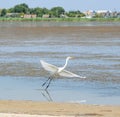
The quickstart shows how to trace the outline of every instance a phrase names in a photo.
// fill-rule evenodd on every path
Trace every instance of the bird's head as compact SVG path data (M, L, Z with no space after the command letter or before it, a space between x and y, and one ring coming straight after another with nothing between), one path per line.
M73 59L75 58L70 56L68 57L66 58L68 59Z

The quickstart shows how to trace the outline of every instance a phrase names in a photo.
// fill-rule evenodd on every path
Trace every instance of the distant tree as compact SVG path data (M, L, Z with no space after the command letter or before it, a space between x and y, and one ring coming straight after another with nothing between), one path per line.
M69 11L67 14L68 17L75 17L76 15L75 11Z
M57 6L59 7L53 7L51 10L51 15L55 17L60 17L61 14L64 14L65 11L64 8Z
M9 14L10 13L13 13L14 12L14 8L11 8L7 10Z
M29 8L29 13L32 14L36 14L34 12L34 8Z
M80 12L81 13L76 16L78 17L84 17L86 15L84 13Z
M43 8L42 10L43 14L49 14L50 12L47 8Z
M15 10L12 10L16 13L26 13L24 14L29 13L29 8L27 4L23 3L23 4L16 5L13 9Z
M94 17L95 18L103 18L102 14L100 14L96 13Z
M86 15L84 14L78 10L76 11L69 11L67 14L68 17L82 17Z
M6 9L2 9L1 14L2 17L6 15L7 14L7 10Z
M43 13L43 9L39 7L38 7L34 9L33 9L32 13L36 14L37 16L38 17L42 17Z
M21 4L19 4L15 6L12 8L8 9L4 9L0 10L0 15L3 16L4 16L8 13L15 13L22 14L22 15L19 16L23 16L23 14L32 14L36 14L38 16L36 17L41 17L45 14L49 14L50 17L61 17L63 13L66 17L66 15L69 17L81 17L85 16L83 13L78 10L77 11L73 11L65 12L64 8L59 6L51 8L50 10L46 8L42 8L38 7L34 8L29 8L27 4L23 3ZM100 15L96 15L95 17L101 17Z

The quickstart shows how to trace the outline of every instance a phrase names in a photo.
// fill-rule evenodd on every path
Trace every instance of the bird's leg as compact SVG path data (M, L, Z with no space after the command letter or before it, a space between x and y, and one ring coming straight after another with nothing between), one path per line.
M42 85L43 87L47 82L49 79L50 81L50 76Z
M52 79L51 77L47 86L46 89L46 91L49 86L52 80Z

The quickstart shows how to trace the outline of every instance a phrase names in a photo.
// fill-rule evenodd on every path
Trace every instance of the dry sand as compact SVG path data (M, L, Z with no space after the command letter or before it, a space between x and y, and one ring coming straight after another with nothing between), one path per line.
M41 115L44 117L45 115L54 116L72 116L89 117L120 117L120 106L113 106L95 105L80 104L66 103L62 103L46 102L42 102L24 101L14 101L8 100L10 101L1 100L0 103L0 117L39 117ZM30 116L31 115L33 116Z

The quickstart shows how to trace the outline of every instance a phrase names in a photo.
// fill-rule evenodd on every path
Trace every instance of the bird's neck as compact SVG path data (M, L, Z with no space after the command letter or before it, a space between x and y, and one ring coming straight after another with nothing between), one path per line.
M65 63L63 67L64 70L67 65L69 59L67 58Z

